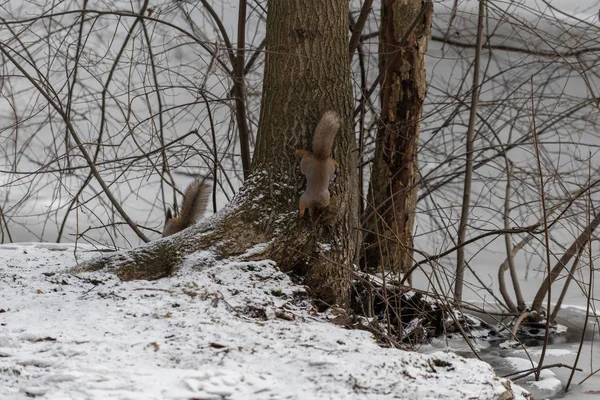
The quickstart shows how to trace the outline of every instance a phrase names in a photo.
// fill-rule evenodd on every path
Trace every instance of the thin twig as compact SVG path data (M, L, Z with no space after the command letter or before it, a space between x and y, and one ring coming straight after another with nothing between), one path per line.
M574 363L574 367L577 367L582 350L590 314L590 308L592 300L594 273L592 250L591 241L588 241L589 272L589 284L587 296L586 314L585 316L583 328L576 357ZM591 211L591 189L588 193L586 204L586 226L587 224L589 227ZM567 392L574 376L575 370L572 370L564 390ZM588 163L588 182L591 178L591 155L590 153Z
M350 40L349 47L349 54L351 59L356 50L361 39L361 34L363 30L369 14L372 8L373 0L365 0L358 19L352 27L352 36Z
M536 128L535 110L533 92L533 75L531 78L532 126L532 134L540 183L540 190L541 204L543 215L545 248L548 277L551 273L551 261L548 226L548 219L545 194L545 184L544 180ZM551 304L551 288L552 282L549 282L547 289L547 300L546 323L544 339L543 345L537 369L535 375L535 380L539 381L543 363L548 343L550 322L549 316Z
M534 367L526 370L514 372L503 376L503 378L509 378L514 381L520 379L529 375L533 372L538 369L561 368L568 368L573 370L582 371L581 369L568 365L561 363L556 363L554 364L547 365L540 367ZM517 376L513 377L512 376L518 374L522 374Z
M504 300L509 309L516 313L518 311L518 307L514 303L508 293L504 275L506 270L511 267L514 269L514 257L515 253L512 244L512 236L507 233L504 236L507 257L498 270L498 281L499 289ZM511 185L511 177L513 173L512 163L509 167L508 164L506 174L507 178L504 202L504 229L510 229L510 207ZM511 279L514 281L511 274Z

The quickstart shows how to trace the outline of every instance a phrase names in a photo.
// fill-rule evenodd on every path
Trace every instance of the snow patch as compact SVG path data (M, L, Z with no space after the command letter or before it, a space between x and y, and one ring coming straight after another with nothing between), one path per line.
M101 272L72 275L67 268L75 264L74 247L62 244L0 246L0 334L0 399L19 400L33 397L44 400L97 399L157 400L162 399L365 399L410 398L462 399L467 398L496 399L511 387L517 399L527 398L527 392L498 377L487 363L462 358L452 353L438 352L427 355L379 347L369 332L344 329L328 321L329 315L315 312L303 288L292 283L287 275L277 270L272 261L240 262L233 260L217 261L209 251L190 254L176 276L155 281L121 282L112 275ZM93 248L79 245L77 256L82 262L98 254ZM198 264L205 266L200 270L191 267Z
M535 382L535 370L532 370L529 374L522 377L519 382L525 386L531 386L536 388L541 391L543 391L546 396L551 397L557 394L562 388L562 383L550 369L542 369L540 372L540 380ZM527 359L514 357L506 357L504 360L512 366L515 371L524 371L536 368L538 364Z

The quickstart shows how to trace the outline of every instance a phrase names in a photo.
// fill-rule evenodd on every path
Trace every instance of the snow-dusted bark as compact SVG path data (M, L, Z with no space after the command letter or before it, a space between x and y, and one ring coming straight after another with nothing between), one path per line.
M351 272L355 254L358 219L357 214L356 172L352 127L352 98L348 49L348 2L344 0L315 0L296 2L273 0L268 3L266 60L260 121L250 177L230 205L213 218L178 234L129 251L110 256L82 266L79 270L110 268L122 279L155 279L172 274L187 254L204 249L214 252L217 257L239 257L243 259L272 259L281 270L305 277L304 281L318 298L329 304L347 305L349 301ZM315 225L298 217L298 192L301 182L297 159L294 154L295 148L308 149L316 122L324 111L332 108L340 112L343 120L342 132L336 139L333 155L340 165L331 187L332 201L322 221Z

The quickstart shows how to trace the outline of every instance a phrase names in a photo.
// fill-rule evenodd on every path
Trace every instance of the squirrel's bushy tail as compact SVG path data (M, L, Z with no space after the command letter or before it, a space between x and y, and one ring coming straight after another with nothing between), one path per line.
M179 232L184 229L194 224L203 214L208 202L208 197L210 190L210 186L204 183L205 178L201 180L197 179L188 186L185 192L182 207L181 216L173 219L170 210L168 210L163 231L163 238Z
M341 118L338 112L333 110L328 110L323 115L317 124L313 137L312 154L318 159L326 159L331 157L331 152L334 140L336 135L340 129L341 125Z
M209 190L210 186L206 185L203 181L196 180L188 186L184 195L184 201L180 218L183 223L182 230L194 224L203 214L206 208L208 201Z

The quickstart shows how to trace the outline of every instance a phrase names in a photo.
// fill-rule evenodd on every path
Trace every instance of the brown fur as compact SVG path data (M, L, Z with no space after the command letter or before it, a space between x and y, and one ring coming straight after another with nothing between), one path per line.
M196 180L189 185L185 191L182 209L180 218L171 218L170 210L168 211L163 232L163 237L169 236L178 232L192 225L201 217L205 210L208 202L208 195L210 190L210 186L201 181Z
M306 178L306 189L300 198L299 204L300 216L303 217L307 209L313 223L317 221L325 208L329 205L330 199L329 184L339 164L331 157L333 144L335 138L341 126L341 117L336 111L330 110L325 112L317 124L313 138L313 152L299 149L295 151L297 156L301 157L300 168L301 172Z

